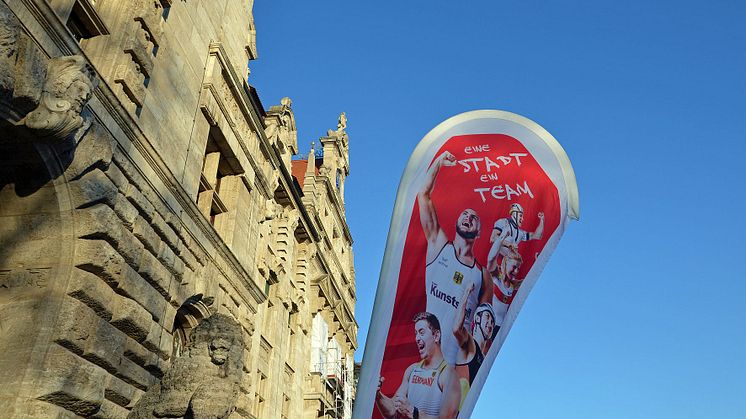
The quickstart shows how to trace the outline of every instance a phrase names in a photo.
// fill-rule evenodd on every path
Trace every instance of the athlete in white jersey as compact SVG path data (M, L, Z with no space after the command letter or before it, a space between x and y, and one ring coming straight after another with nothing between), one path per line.
M395 418L429 419L440 418L457 418L461 396L460 385L453 366L448 364L443 358L440 345L441 331L438 319L431 313L423 312L414 316L415 332L415 337L421 361L412 364L406 369L401 383L395 394L390 398L381 393L381 385L384 380L383 376L379 380L379 386L376 395L376 405L383 417L388 419Z
M457 315L464 290L468 288L479 290L482 286L482 269L475 263L471 266L465 265L459 261L453 244L448 242L431 262L426 265L426 273L427 311L434 313L443 324L453 324L453 320ZM442 336L442 349L445 359L450 363L455 363L459 347L457 340L452 334L448 333ZM465 316L462 324L467 330L471 330L474 310L479 303L477 292L471 292L465 302Z
M502 326L504 318L521 282L517 277L519 269L524 260L518 251L518 246L521 242L531 240L539 240L543 237L544 223L544 213L540 211L537 215L539 219L538 225L534 232L530 233L520 228L524 219L524 211L521 205L517 203L512 203L510 209L508 218L503 218L496 221L490 238L491 246L488 256L487 267L494 285L494 296L492 304L496 315L496 324L498 328Z
M521 205L517 203L512 203L510 209L508 218L498 219L494 224L490 239L490 243L499 242L502 248L499 248L499 254L506 255L511 252L518 254L518 246L521 242L531 240L539 240L542 238L544 226L544 212L538 212L539 223L535 231L530 233L520 228L523 223L524 217L524 211Z
M450 152L446 151L437 157L428 170L424 184L418 195L420 219L427 240L426 271L426 290L427 311L434 314L442 324L452 325L462 295L469 284L473 284L475 291L467 301L464 325L470 331L474 311L478 303L492 303L492 282L488 274L483 275L481 268L476 262L473 250L474 243L480 232L480 218L473 209L464 209L457 219L455 236L451 242L439 224L435 207L431 197L436 178L441 168L456 165L456 159ZM455 338L450 332L443 337L442 351L447 362L453 366L459 349Z

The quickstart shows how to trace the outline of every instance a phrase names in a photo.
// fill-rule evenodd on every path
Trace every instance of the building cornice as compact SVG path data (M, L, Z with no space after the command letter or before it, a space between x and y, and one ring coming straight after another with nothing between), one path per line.
M302 202L301 197L293 186L292 177L288 170L283 163L276 149L268 139L264 130L266 128L263 118L266 114L254 89L246 83L242 83L242 88L238 88L238 77L235 73L221 43L214 42L210 44L210 53L216 55L228 77L228 81L238 101L239 107L248 120L252 122L260 142L260 148L264 149L273 169L280 170L280 179L283 183L283 187L287 190L292 198L293 207L301 212L303 225L311 234L315 241L319 240L318 230L313 224L312 220ZM268 196L271 197L273 192L268 190ZM262 172L257 170L257 174Z
M333 206L334 206L337 217L336 217L342 227L345 236L351 245L352 245L354 241L351 235L349 227L344 216L345 212L343 205L340 201L335 187L329 178L325 176L320 176L325 185L328 197Z

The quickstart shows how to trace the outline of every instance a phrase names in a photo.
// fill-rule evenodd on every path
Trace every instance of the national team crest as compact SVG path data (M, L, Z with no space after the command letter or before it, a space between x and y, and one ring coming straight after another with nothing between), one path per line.
M457 271L456 271L453 278L454 284L455 282L458 286L459 285L462 283L464 276L461 272Z

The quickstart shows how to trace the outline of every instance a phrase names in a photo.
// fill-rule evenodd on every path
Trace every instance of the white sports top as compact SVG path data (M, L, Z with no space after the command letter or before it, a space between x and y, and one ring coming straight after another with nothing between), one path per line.
M503 218L497 220L494 224L494 229L498 229L501 233L506 230L509 232L503 241L503 245L517 250L518 244L523 241L528 241L530 237L528 232L519 228L510 218Z
M407 398L412 405L417 408L420 413L430 415L435 417L439 416L443 398L443 392L439 385L438 381L441 373L447 366L445 359L436 369L429 369L422 367L422 362L417 363L412 370L408 382Z
M492 304L496 316L495 323L498 326L502 326L503 321L512 299L511 298L515 290L512 286L506 286L502 280L493 276L494 292Z
M426 279L427 311L435 315L439 319L441 330L441 349L446 362L451 365L455 364L458 351L457 340L451 332L456 311L467 285L472 282L475 286L467 301L466 312L464 327L470 332L473 318L473 313L478 304L479 295L481 290L482 277L481 268L476 263L472 266L468 266L460 262L457 258L453 244L449 241L441 250L434 260L428 263L426 267Z

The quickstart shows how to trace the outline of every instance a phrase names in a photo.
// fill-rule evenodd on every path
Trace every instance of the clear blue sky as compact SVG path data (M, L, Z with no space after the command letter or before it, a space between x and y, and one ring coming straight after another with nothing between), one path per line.
M292 98L303 151L335 123L340 110L348 113L352 168L346 188L346 206L354 243L357 276L360 359L362 354L396 189L406 162L416 143L444 118L469 110L493 108L519 113L541 124L561 142L572 160L580 187L581 222L572 223L525 305L494 365L472 418L746 418L746 200L744 190L746 149L746 4L743 0L723 1L492 1L321 1L259 0L254 7L260 59L251 63L250 83L257 88L266 108L288 95Z

